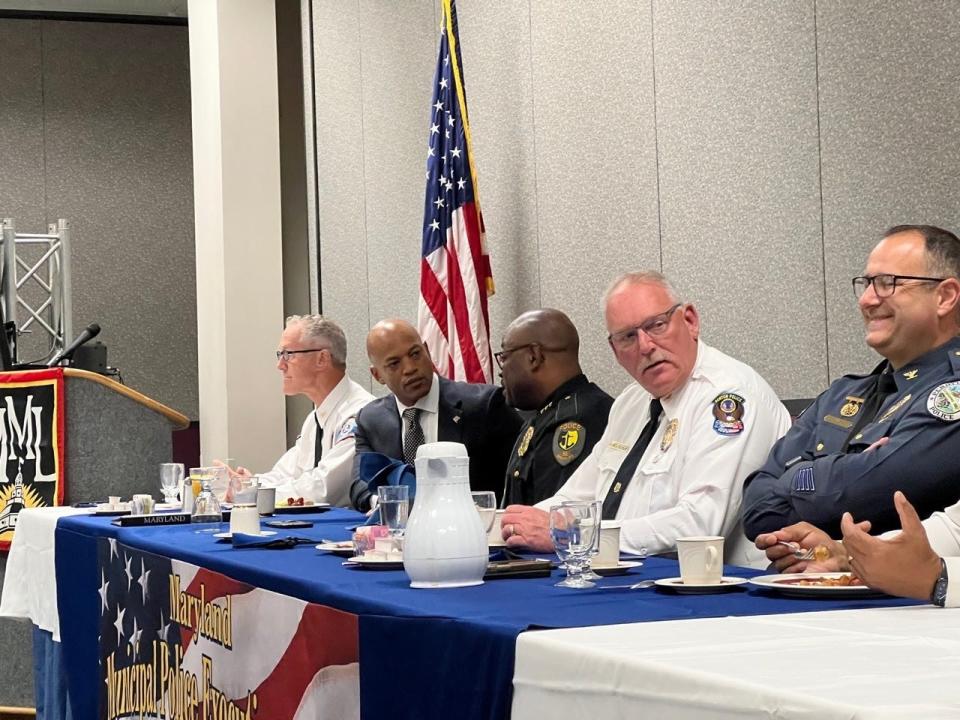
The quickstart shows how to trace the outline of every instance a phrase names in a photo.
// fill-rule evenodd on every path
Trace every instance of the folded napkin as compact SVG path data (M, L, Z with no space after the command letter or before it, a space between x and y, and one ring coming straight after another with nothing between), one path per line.
M416 476L413 467L402 461L380 453L365 452L358 455L358 475L360 479L366 481L371 493L376 494L377 488L384 485L393 486L405 485L409 487L409 498L412 505L416 491ZM369 525L380 524L379 510L375 510L364 524Z
M281 537L272 537L266 540L262 536L239 533L234 533L231 539L234 548L289 549L302 544L307 544L316 545L319 540L307 538L291 536Z

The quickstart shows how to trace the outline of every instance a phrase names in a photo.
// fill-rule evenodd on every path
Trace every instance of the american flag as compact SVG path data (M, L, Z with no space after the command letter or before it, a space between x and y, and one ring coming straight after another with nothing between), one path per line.
M440 373L451 379L491 383L493 378L487 298L493 291L492 275L484 241L484 231L477 190L460 57L456 15L453 0L442 0L444 19L435 76L428 145L420 288L419 329L430 350L435 365Z
M358 621L356 615L256 588L203 568L131 548L112 538L101 538L98 545L100 573L100 709L100 718L241 717L251 703L252 716L277 720L338 720L359 716ZM212 621L205 629L215 628L229 643L204 631L197 633L198 611L214 614L227 606L231 610L223 622ZM203 707L196 714L182 710L183 688L195 681L200 690ZM184 614L173 603L188 598L204 600Z

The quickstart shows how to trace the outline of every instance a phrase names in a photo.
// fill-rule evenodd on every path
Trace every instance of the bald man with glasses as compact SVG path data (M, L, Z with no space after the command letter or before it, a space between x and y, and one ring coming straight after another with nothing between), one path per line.
M843 512L849 512L858 519L871 520L873 532L885 532L900 527L893 496L900 489L910 498L922 518L943 510L960 499L956 460L960 443L960 268L960 240L951 232L929 225L899 225L888 230L868 258L865 273L851 281L864 322L866 343L885 359L868 375L847 375L837 380L803 413L786 436L776 444L764 466L745 481L744 493L744 527L749 538L771 533L804 520L837 537Z
M617 361L634 380L614 401L605 431L586 459L555 495L533 506L513 505L507 507L500 528L508 546L543 551L551 550L547 509L564 500L601 501L603 518L621 522L621 550L626 553L661 552L673 550L679 536L720 535L730 538L724 549L727 561L745 565L761 556L743 536L739 523L742 481L763 462L773 444L789 427L789 415L770 387L752 368L707 345L700 337L699 315L692 304L682 302L664 275L651 271L625 274L613 282L604 299L609 343Z

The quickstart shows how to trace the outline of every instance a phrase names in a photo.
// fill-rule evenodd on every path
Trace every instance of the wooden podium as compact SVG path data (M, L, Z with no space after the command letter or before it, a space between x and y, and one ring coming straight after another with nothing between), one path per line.
M65 474L63 505L105 499L112 494L128 499L135 493L149 493L159 497L159 463L172 461L172 431L185 428L190 424L187 417L138 392L96 373L68 368L63 371L64 431L66 442L62 455ZM32 629L28 622L0 617L0 714L19 708L34 707L33 683ZM30 371L2 373L0 396L6 383L15 383L19 377L29 377ZM6 569L6 553L0 555L0 588Z

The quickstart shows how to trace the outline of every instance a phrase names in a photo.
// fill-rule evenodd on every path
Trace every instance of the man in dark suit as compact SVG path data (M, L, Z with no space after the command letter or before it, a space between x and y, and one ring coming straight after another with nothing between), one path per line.
M506 464L522 422L518 414L507 406L501 388L490 385L472 384L451 381L436 375L427 347L414 327L402 320L383 320L373 327L367 337L367 351L373 377L391 390L392 394L378 399L364 407L357 416L356 451L351 499L355 508L365 511L371 508L371 493L366 479L361 479L359 472L363 452L374 452L413 463L418 446L428 442L445 441L464 443L470 457L470 481L472 490L491 490L501 497Z

